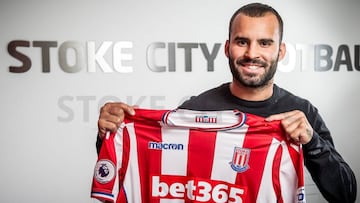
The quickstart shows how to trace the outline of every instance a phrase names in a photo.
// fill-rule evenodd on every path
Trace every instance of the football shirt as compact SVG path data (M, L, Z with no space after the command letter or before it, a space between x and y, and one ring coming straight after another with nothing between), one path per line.
M301 146L287 140L279 121L267 122L261 117L237 111L197 111L180 109L174 110L162 110L136 109L136 116L126 116L122 125L117 132L107 135L103 142L95 168L93 180L91 196L100 200L111 202L147 203L224 202L305 202L304 190L303 159Z

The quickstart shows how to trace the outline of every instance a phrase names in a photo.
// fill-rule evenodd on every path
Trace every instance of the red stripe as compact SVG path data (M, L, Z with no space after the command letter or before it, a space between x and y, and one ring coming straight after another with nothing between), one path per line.
M120 189L118 198L117 198L116 202L126 202L126 195L124 190L122 187L124 178L125 178L126 171L128 164L129 160L130 144L129 134L126 128L125 128L123 132L123 146L122 161L122 165L119 171Z
M304 164L302 147L300 146L298 146L299 152L297 151L292 147L290 143L287 143L287 145L290 156L298 177L298 187L300 187L304 186L304 171L303 164Z
M283 149L280 145L277 150L273 161L273 165L272 169L273 173L272 181L273 183L273 187L277 197L278 203L283 203L284 201L282 197L282 193L280 185L280 169L281 161L283 150Z
M211 171L213 163L214 151L215 146L216 132L202 132L190 130L188 150L188 162L187 171L188 169L187 175L191 177L197 177L201 178L210 179L211 175Z
M248 164L250 168L244 172L238 174L236 180L236 184L242 185L246 185L247 187L252 189L252 191L249 191L246 200L243 202L255 202L258 194L264 169L266 158L270 145L272 141L272 137L266 134L257 133L255 134L253 133L253 129L249 128L246 136L244 141L243 148L247 148L251 149L249 156L249 160Z

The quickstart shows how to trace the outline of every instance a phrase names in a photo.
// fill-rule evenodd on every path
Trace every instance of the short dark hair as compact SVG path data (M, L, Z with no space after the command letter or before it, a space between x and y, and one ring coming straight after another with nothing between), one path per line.
M232 30L233 20L234 22L235 17L241 13L247 16L252 17L262 17L267 13L271 13L275 15L277 19L279 24L279 28L280 42L281 43L283 35L283 21L281 17L277 11L275 9L268 5L260 3L252 3L241 7L233 14L230 20L229 27L229 40L230 38L230 34Z

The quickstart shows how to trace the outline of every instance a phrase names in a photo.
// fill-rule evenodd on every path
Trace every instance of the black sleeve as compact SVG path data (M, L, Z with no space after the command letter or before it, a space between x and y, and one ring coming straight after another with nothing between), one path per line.
M96 144L97 154L99 154L101 147L103 140L102 142L102 138L101 140L98 134L97 137Z
M334 146L329 132L319 115L319 117L315 122L313 139L310 142L303 146L305 160L305 164L312 177L312 178L322 194L328 202L345 203L350 203L355 202L357 190L356 178L352 170L337 151Z

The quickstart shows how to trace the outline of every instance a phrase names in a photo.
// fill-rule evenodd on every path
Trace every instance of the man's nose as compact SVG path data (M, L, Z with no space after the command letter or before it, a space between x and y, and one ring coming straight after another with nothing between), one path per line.
M258 52L259 54L258 49L260 48L256 45L258 44L252 43L247 47L245 54L246 57L253 59L253 58L257 58L259 56Z

